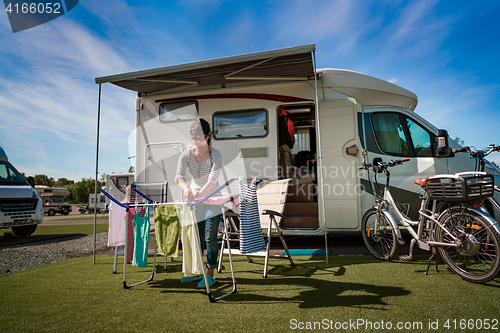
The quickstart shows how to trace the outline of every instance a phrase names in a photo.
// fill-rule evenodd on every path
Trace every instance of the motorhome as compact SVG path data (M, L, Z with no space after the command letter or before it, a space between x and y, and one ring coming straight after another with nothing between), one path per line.
M131 185L134 183L135 175L134 173L111 173L106 175L106 192L110 194L113 198L120 202L124 200L125 196L126 187ZM105 197L106 206L109 206L111 200L107 197Z
M97 193L97 201L96 198L96 194L91 193L93 194L89 194L89 199L88 204L86 209L89 214L94 212L96 209L98 213L102 213L106 212L108 206L106 203L106 197L100 193Z
M219 183L237 177L267 179L291 178L285 211L286 218L281 222L286 234L315 235L337 230L351 231L360 229L361 216L373 203L373 189L368 180L367 171L359 168L364 158L368 162L409 157L411 161L391 170L391 190L397 201L406 208L406 215L415 218L418 210L419 187L413 183L414 179L432 175L474 170L474 162L464 154L449 154L443 157L436 157L438 129L415 112L418 100L415 94L390 82L350 70L327 68L315 69L315 44L222 58L96 78L97 85L108 82L137 92L136 104L135 159L136 181L143 182L168 181L169 200L181 200L182 194L175 182L178 155L193 144L189 134L190 124L198 118L203 118L211 124L213 146L221 151L224 163ZM295 129L295 145L287 148L279 139L281 131L279 113L281 109L285 110ZM500 180L498 171L490 163L487 170ZM458 144L450 139L449 148L459 148Z
M36 185L35 189L42 200L44 209L44 212L48 214L49 216L53 216L57 213L64 215L68 215L72 210L71 204L67 203L64 199L71 194L68 188L53 188L48 186L42 185Z
M44 215L42 202L33 188L34 184L34 179L30 185L9 161L4 149L0 146L0 229L11 228L14 233L19 236L27 236L33 233L36 229L38 224L42 223Z

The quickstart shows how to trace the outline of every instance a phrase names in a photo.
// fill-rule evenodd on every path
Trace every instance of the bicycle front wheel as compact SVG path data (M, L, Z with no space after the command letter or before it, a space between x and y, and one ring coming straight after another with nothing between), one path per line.
M375 228L378 213L375 208L371 208L363 215L361 229L364 243L372 255L376 258L382 260L390 260L397 252L399 245L395 231L392 225L384 214L380 214L377 228Z
M457 239L455 240L446 232L442 228L436 227L435 239L439 242L450 243L450 246L439 246L439 251L442 258L452 271L460 276L465 280L477 283L483 283L494 279L498 274L500 270L500 236L490 223L479 214L473 211L457 207L453 207L448 210L440 217L439 221L449 233Z

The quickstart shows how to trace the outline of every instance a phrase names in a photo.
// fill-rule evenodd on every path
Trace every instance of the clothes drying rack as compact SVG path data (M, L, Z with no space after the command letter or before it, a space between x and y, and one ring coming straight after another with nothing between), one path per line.
M121 203L103 189L99 191L106 196L116 204L126 209L126 220L128 221L129 208L144 207L148 208L156 206L177 205L175 206L186 205L190 208L194 222L196 221L195 210L195 206L202 203L228 186L236 179L234 178L222 185L218 187L203 198L195 201L187 202L169 202L159 203L155 202L145 194L135 188L132 189L149 202L145 203ZM123 288L126 289L152 281L154 277L154 273L156 262L156 246L153 261L153 267L151 276L146 280L134 284L128 285L126 281L126 260L128 233L128 228L125 228L126 232L125 239L124 258L123 281ZM233 288L230 292L216 298L211 295L210 287L208 283L205 283L208 298L210 302L214 303L236 292L237 290L232 258L231 251L229 251L229 258L231 270ZM223 230L228 249L230 250L229 231L229 225L225 215L224 204L232 200L232 197L228 197L228 200L224 203L220 205L222 210L224 225ZM204 281L207 281L207 273L203 258L203 251L201 248L198 228L196 227L197 238L195 236L197 248L201 259L201 264Z
M166 201L168 189L167 182L143 183L139 183L135 182L128 186L126 190L123 189L124 186L119 186L112 177L111 179L117 191L110 195L114 198L113 202L119 201L123 204L119 206L125 210L123 203L129 202L133 202L137 200L137 196L141 196L145 200L151 203L154 202L162 202ZM117 273L117 261L119 252L126 253L118 250L119 245L115 245L113 273ZM167 254L164 257L164 270L167 270ZM128 219L124 229L130 227ZM125 239L124 239L121 245L125 245ZM155 248L155 256L156 254L157 248ZM125 232L122 236L126 237ZM142 192L147 192L147 195L146 195ZM110 219L111 217L111 211L110 213ZM124 218L127 219L126 215ZM138 189L140 187L140 192Z

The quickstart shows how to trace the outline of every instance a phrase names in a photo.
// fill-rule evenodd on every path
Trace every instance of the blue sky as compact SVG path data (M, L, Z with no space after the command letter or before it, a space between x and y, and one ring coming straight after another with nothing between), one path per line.
M12 33L6 12L0 16L0 142L14 165L28 175L45 174L56 179L64 177L75 181L95 176L96 123L98 87L94 81L96 77L246 53L314 43L318 68L339 68L353 70L392 82L414 92L420 100L415 111L438 127L448 129L451 137L459 136L468 145L484 148L491 143L500 144L500 63L500 2L447 1L299 1L243 1L197 0L169 1L82 0L72 11L50 22L22 32ZM134 92L103 84L100 163L99 173L126 172L130 166L128 137L134 129ZM490 157L500 165L500 153Z

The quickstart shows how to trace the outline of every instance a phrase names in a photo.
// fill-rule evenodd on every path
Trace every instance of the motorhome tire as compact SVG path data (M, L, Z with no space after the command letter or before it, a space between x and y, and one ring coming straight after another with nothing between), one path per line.
M12 227L12 230L17 236L24 237L31 235L36 229L37 227L36 223L35 225L22 226Z
M55 214L55 210L51 209L50 211L49 209L48 215L50 216L54 216Z

